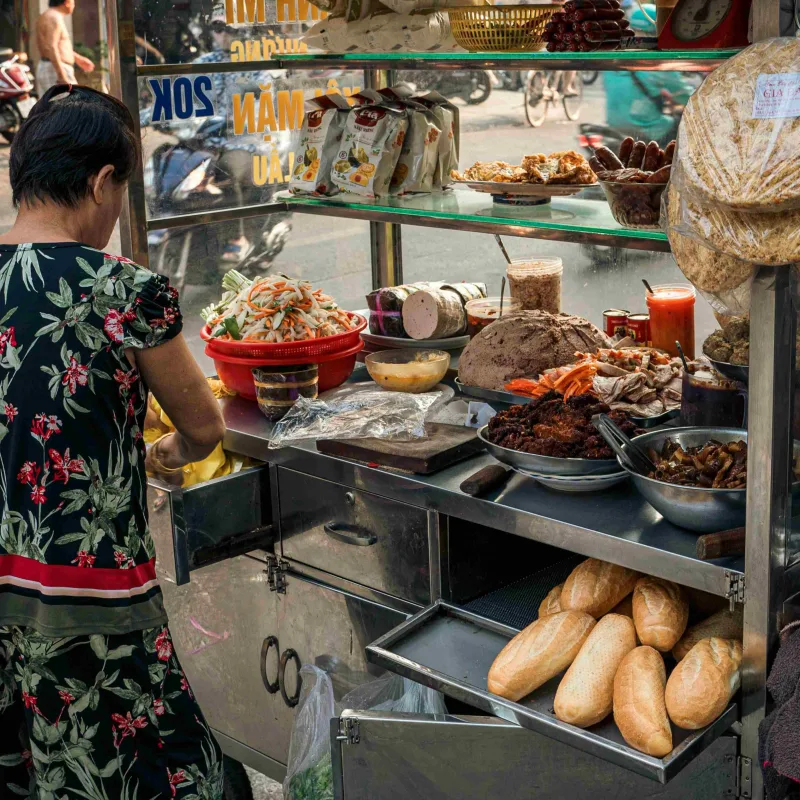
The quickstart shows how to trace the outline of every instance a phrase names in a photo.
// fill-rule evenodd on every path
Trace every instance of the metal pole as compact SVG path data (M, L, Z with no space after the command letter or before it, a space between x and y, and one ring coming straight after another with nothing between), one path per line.
M784 597L784 576L791 511L790 480L792 457L792 415L795 337L796 323L792 299L796 279L794 271L786 266L760 268L752 286L748 426L748 469L745 571L744 654L742 669L742 737L741 750L744 768L751 767L751 795L743 785L743 797L763 798L763 784L758 757L758 726L765 714L767 673L778 641L779 614Z
M403 280L401 226L393 223L370 222L370 241L372 272L372 288L376 289L400 284ZM365 70L365 87L372 89L380 89L391 85L393 81L393 72L386 70Z
M111 93L123 101L130 111L133 118L137 138L141 141L141 133L139 125L138 88L133 16L134 0L116 0L106 4L106 19ZM146 209L143 179L143 164L139 162L129 182L126 202L123 207L119 222L122 254L143 266L149 266L146 225Z

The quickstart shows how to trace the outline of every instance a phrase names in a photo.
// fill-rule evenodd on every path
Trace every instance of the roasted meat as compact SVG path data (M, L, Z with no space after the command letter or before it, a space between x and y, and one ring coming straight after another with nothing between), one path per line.
M660 453L652 449L649 454L657 469L649 473L648 477L672 484L702 488L737 489L746 487L747 471L747 444L742 440L731 442L725 444L712 440L703 445L684 450L677 442L668 439L664 443Z

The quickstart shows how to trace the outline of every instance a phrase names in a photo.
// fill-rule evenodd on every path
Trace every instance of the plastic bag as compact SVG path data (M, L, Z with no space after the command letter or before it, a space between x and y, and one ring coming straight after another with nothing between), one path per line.
M797 169L797 155L800 149L800 41L794 38L777 38L756 43L727 61L711 73L688 101L680 125L672 177L680 191L706 205L719 205L728 210L765 213L800 209L800 173Z
M443 696L438 692L408 679L395 675L387 675L377 680L360 686L343 697L340 705L343 709L421 714L447 714Z
M295 715L289 751L287 772L283 787L285 800L333 800L333 785L330 746L330 720L335 716L334 697L331 679L323 670L311 665L304 665L299 672L302 683L301 694Z
M382 438L422 438L425 434L425 418L432 406L441 396L441 392L430 392L418 394L385 391L370 383L345 386L322 395L315 400L300 398L274 427L269 443L271 449L294 445L299 442L326 439Z

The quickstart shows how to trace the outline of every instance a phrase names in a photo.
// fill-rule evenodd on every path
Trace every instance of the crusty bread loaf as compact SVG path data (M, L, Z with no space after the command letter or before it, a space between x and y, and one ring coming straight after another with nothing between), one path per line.
M689 613L688 602L680 586L670 581L650 576L644 576L637 581L633 594L633 617L638 637L643 645L648 645L662 652L667 652L677 643L686 629Z
M562 590L560 601L562 609L583 611L597 618L607 613L632 591L639 574L629 569L596 559L590 558L576 567L567 579Z
M539 618L561 612L560 597L564 584L562 583L551 589L540 605L538 611Z
M715 638L701 639L678 664L671 674L666 685L665 700L667 711L672 721L681 728L695 730L707 726L723 713L740 684L740 667L742 656L742 645L738 641Z
M724 639L742 640L743 632L743 612L740 605L732 614L727 608L716 612L706 619L687 629L682 637L673 648L672 653L677 662L683 659L696 644L703 639L714 637Z
M488 688L490 692L514 701L521 699L568 667L572 662L595 624L595 620L589 615L582 612L568 611L546 616L536 621L522 631L505 646L493 663L488 676Z
M623 658L614 679L613 708L614 719L624 739L629 745L642 752L655 757L663 757L672 751L672 735L664 698L666 674L663 658L658 651L648 646L641 646L634 649Z
M610 613L622 615L633 619L632 593L624 598L612 609Z
M588 727L601 721L612 711L614 678L618 668L624 657L636 647L635 629L632 620L620 615L608 614L599 621L590 633L558 687L554 703L555 714L560 720L579 727Z

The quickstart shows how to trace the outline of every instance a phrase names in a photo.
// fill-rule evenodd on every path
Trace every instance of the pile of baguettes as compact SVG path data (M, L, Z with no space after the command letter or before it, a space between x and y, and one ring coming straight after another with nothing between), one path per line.
M663 757L673 749L670 720L680 728L695 730L707 726L723 713L740 684L742 614L723 609L687 629L690 611L686 591L676 584L595 559L589 559L576 567L564 584L555 587L540 605L538 619L512 639L496 658L488 674L488 691L516 702L565 670L555 695L554 709L557 719L584 729L600 722L611 713L625 741L635 749L655 757ZM667 679L663 653L671 652L677 664Z

